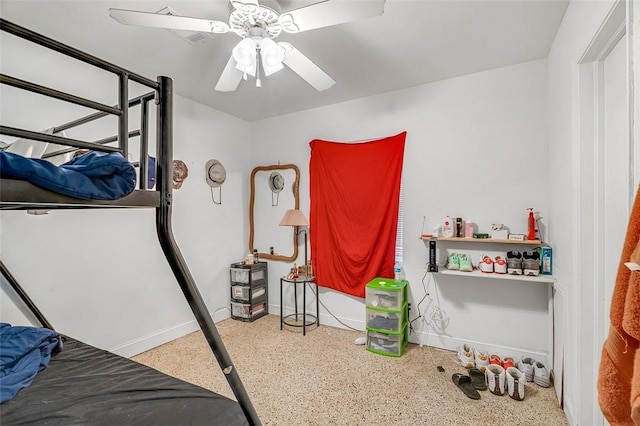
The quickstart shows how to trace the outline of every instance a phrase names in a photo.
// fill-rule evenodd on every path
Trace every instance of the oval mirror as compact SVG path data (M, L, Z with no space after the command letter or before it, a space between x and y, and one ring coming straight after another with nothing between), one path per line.
M298 256L298 244L292 227L278 226L287 210L299 208L299 185L300 173L298 167L292 163L284 165L259 166L253 169L250 180L251 184L251 194L249 210L250 229L249 242L249 249L251 253L256 249L260 258L293 262Z

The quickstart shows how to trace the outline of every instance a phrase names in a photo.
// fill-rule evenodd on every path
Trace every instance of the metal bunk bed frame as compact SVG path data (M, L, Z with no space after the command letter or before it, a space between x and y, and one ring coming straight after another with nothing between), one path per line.
M119 101L117 106L106 105L9 76L0 73L0 83L90 108L100 111L55 128L54 133L101 118L110 114L118 116L118 136L111 138L89 142L0 125L0 134L68 146L106 152L120 152L127 158L129 136L140 136L140 189L117 201L89 201L76 199L44 190L22 181L4 179L0 180L0 209L14 210L123 207L156 207L156 228L159 242L178 283L219 365L248 421L253 426L261 423L237 372L174 238L172 228L173 118L173 95L172 78L161 76L154 81L0 18L1 30L115 74L119 77ZM157 152L156 191L143 189L147 181L148 102L154 98L157 105ZM0 272L40 323L46 328L52 327L0 258ZM128 128L128 107L141 104L141 130L129 133ZM129 79L152 89L152 93L129 100L128 95ZM117 141L118 147L105 146L104 144ZM62 150L54 153L56 155L68 151Z

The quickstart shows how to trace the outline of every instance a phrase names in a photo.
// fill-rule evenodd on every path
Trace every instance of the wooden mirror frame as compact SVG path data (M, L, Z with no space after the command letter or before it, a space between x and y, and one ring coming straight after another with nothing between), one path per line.
M269 171L286 170L290 169L294 171L296 176L293 186L293 192L295 203L294 209L299 209L299 188L300 172L298 167L293 164L286 164L282 165L260 166L253 168L250 179L251 189L251 194L249 210L250 231L249 238L249 250L252 254L254 250L254 223L255 187L255 176L258 172L265 171ZM298 256L297 234L293 233L292 241L293 247L293 254L290 256L279 254L274 254L258 252L258 257L265 259L276 260L290 262L295 261Z

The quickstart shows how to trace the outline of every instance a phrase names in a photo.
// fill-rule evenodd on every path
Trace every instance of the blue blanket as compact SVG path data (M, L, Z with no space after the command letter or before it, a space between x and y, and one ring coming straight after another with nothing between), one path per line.
M136 185L136 174L134 166L118 153L107 153L91 151L83 155L79 156L60 166L56 166L46 160L23 157L14 153L0 152L0 177L14 179L26 180L33 184L49 190L76 198L90 200L113 200L121 198L132 192Z
M59 334L50 329L20 326L12 326L7 323L0 323L0 403L10 400L17 394L19 390L30 385L37 373L45 368L50 363L51 355L62 351L62 342Z

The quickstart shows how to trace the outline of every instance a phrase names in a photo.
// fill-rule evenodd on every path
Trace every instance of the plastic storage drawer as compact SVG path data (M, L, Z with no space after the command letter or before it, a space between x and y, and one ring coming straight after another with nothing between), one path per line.
M386 278L376 278L368 283L365 290L366 305L375 308L381 308L398 311L402 309L405 300L407 300L406 296L407 280L397 281Z
M256 299L266 293L266 287L261 287L253 288L253 291L250 286L235 285L231 285L231 297L236 300L247 301L251 300Z
M230 270L231 278L231 282L248 284L265 278L266 274L266 269L262 268L251 269L251 268L232 267Z
M400 311L393 310L381 309L366 307L366 326L368 330L381 331L385 333L400 334L403 330L405 317L405 313L407 310L407 304L405 303Z
M232 316L239 319L252 320L267 313L266 305L266 301L265 301L252 306L248 304L241 303L231 302L231 310Z
M371 352L382 355L394 357L400 357L406 347L408 340L408 330L406 324L405 325L402 334L388 334L371 331L367 331L367 345L366 349Z

